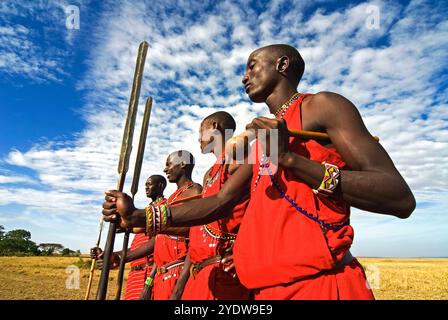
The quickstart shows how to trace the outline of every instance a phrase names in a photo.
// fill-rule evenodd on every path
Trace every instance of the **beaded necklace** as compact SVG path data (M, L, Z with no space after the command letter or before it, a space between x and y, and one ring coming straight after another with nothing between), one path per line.
M187 184L176 190L175 195L173 199L169 201L169 204L173 203L179 196L187 190L191 188L194 184L193 181L190 180Z
M328 224L321 220L316 216L308 212L297 204L292 198L288 196L284 190L281 187L278 181L275 179L268 166L267 165L266 169L268 173L271 180L271 182L282 197L290 203L296 210L297 211L305 216L310 219L315 221L319 223L322 229L322 231L326 231L324 229L330 229L335 231L339 230L344 226L348 224L348 221L342 224L338 225L334 225Z
M254 187L253 190L254 192L256 188L262 175L263 171L263 169L268 167L269 166L269 162L267 158L263 153L261 156L260 163L260 165L258 171L257 177L254 183Z
M323 232L325 232L325 229L330 229L335 231L339 230L343 227L348 224L348 220L342 224L338 225L334 225L328 224L321 220L316 216L308 212L297 204L292 198L287 195L273 175L269 168L269 160L263 153L260 160L260 164L257 177L254 183L253 191L255 191L264 169L266 169L271 181L271 185L273 185L279 194L294 207L297 211L305 216L310 219L319 223ZM299 98L301 94L295 93L275 114L276 118L280 113L280 118L282 119L291 104Z
M225 153L222 153L217 159L216 163L214 164L220 164L217 166L212 166L212 170L210 170L210 171L205 182L202 192L203 196L205 194L207 189L213 185L220 176L221 171L225 163Z
M200 229L203 233L203 243L209 242L208 247L213 248L217 247L217 251L231 247L232 247L234 242L236 238L236 234L224 232L225 231L218 230L209 225L203 225ZM211 240L206 241L209 236Z
M232 241L236 239L236 235L231 233L227 233L220 230L217 230L207 224L206 224L201 227L201 230L205 230L203 237L205 238L208 235L214 239L213 243L209 243L209 247L216 247L218 241ZM204 186L203 193L205 195L206 190L214 184L220 176L221 171L225 163L223 160L217 167L216 171L212 169L212 170L209 174ZM204 243L206 241L204 238Z
M284 115L288 109L301 95L302 94L296 93L293 96L277 110L274 115L276 118L280 113L280 118L283 118Z
M222 232L224 231L214 229L209 225L204 225L204 228L207 233L214 238L222 240L234 240L236 239L236 235L232 233Z
M150 203L152 205L158 205L167 200L162 196L159 196L159 197L155 199L155 200Z
M289 107L302 95L296 92L291 98L280 107L275 114L274 114L276 118L280 113L280 119L282 119L289 108ZM255 190L256 186L257 186L262 174L264 168L266 168L269 166L269 162L267 158L266 158L264 154L263 153L260 161L260 165L258 171L257 177L254 183L254 189L252 190Z
M218 168L214 174L213 171L213 170L209 173L203 189L202 194L205 194L206 190L213 185L220 176L220 173L223 166L223 163L219 165Z
M190 180L189 182L180 188L176 190L176 191L172 200L168 202L168 199L167 202L168 205L172 203L181 195L186 191L192 187L193 187L194 183ZM188 242L189 239L185 237L179 236L168 235L164 235L165 237L165 239L167 239L178 242ZM177 253L179 253L180 249L178 247L177 249Z

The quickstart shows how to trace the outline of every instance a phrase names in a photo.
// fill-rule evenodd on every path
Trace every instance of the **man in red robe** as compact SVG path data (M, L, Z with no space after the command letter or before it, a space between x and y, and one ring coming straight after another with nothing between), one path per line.
M177 281L183 269L184 263L188 248L187 244L188 240L188 227L176 232L170 232L170 234L160 234L156 236L154 248L154 261L157 267L157 272L153 284L153 300L166 300L170 298ZM191 177L194 166L194 157L189 151L181 150L170 154L167 159L164 171L170 183L176 183L178 189L167 199L167 204L171 204L182 199L196 195L201 193L202 189L201 185L193 182Z
M153 256L154 244L154 240L150 240L145 234L143 228L134 228L133 232L135 235L125 258L125 262L130 262L131 268L127 278L124 300L138 300L144 285L145 279L149 276L154 260ZM167 184L166 179L160 175L152 175L146 181L145 186L146 196L152 200L150 204L161 204L167 201L162 194ZM100 248L91 248L91 257L97 259L98 266L102 266L102 260L103 254ZM119 267L122 251L118 252L114 252L112 256L112 267Z
M263 128L267 134L278 134L278 145L272 145L267 141L254 147L255 163L240 166L216 195L186 203L181 206L171 208L169 226L187 226L203 224L226 216L237 201L246 193L250 193L250 201L243 219L234 248L234 260L237 273L243 285L254 290L254 298L259 299L373 299L373 295L367 284L363 269L349 251L353 238L353 230L349 223L350 207L403 218L408 218L415 208L415 200L413 194L384 149L368 132L356 107L344 97L330 92L321 92L313 95L297 93L297 87L304 71L304 62L297 50L289 45L271 45L256 50L249 56L243 81L246 92L253 102L265 102L275 118L257 117L247 127L254 130L258 136ZM120 215L122 225L145 225L145 211L134 208L131 198L122 193L114 191L106 193L103 212L106 222ZM328 134L330 143L290 136L288 129L314 131ZM276 146L278 159L270 158L271 153L275 154Z
M242 218L248 203L248 195L237 203L233 208L231 213L224 218L207 224L190 228L188 256L184 269L173 293L172 299L195 300L248 300L251 292L241 284L235 274L225 272L231 261L232 250ZM205 173L204 178L202 196L207 197L217 193L230 176L238 168L238 164L225 162L223 150L225 143L233 134L236 127L235 121L229 113L220 111L207 116L201 123L199 140L202 153L213 153L216 157L216 163ZM186 280L186 286L181 292Z

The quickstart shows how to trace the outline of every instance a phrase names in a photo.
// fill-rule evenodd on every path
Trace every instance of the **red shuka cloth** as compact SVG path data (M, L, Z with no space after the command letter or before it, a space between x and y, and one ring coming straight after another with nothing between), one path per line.
M124 300L139 300L140 294L144 286L144 282L149 275L152 267L150 266L142 270L131 270L128 275L125 292ZM149 241L149 237L144 234L145 233L135 234L135 235L131 244L130 251L132 251L138 248L144 244ZM145 264L149 264L154 262L154 257L153 252L147 256L131 261L130 265L132 267ZM162 196L150 204L161 204L166 203L167 200Z
M156 266L160 267L173 261L185 259L187 252L187 247L186 238L182 237L160 234L155 237L154 255L154 259ZM180 274L184 266L182 265L170 269L167 273L161 274L156 274L153 286L153 300L168 300L170 297ZM187 189L180 188L171 195L167 201L168 204L176 200L182 199L182 193Z
M144 285L144 283L151 270L151 267L147 267L143 270L131 270L128 275L127 280L124 300L138 300ZM131 251L136 249L145 243L149 241L149 237L148 237L143 233L135 234L135 235L130 248ZM153 254L151 254L146 257L134 260L130 263L131 267L145 264L153 261Z
M349 224L336 231L329 230L324 233L318 223L300 213L287 201L279 193L271 183L270 175L262 175L256 185L260 161L258 154L253 169L250 201L243 219L235 245L234 256L237 273L242 283L247 287L255 290L254 299L373 299L373 294L367 286L364 272L356 259L344 267L337 270L332 270L336 262L340 260L351 246L354 235L353 229ZM300 180L291 172L279 167L274 176L288 196L309 213L329 224L341 224L349 221L350 207L343 201L314 194L309 186ZM290 137L289 150L319 163L325 161L343 168L346 164L335 149L323 147L314 140L305 140L295 137ZM284 117L290 130L301 130L301 103L306 94L297 99L285 113ZM255 156L260 147L257 143L251 155ZM275 167L270 163L270 171L275 173Z
M182 297L183 300L235 300L240 299L245 300L249 299L250 291L242 285L238 280L233 278L232 274L223 271L223 265L218 263L206 267L199 272L195 278L190 277L185 287ZM196 263L219 254L224 255L225 251L233 246L234 241L215 238L206 231L205 226L197 226L190 228L189 240L189 253L191 262ZM233 209L229 216L223 219L208 224L208 228L218 235L225 235L230 233L234 235L237 233L243 216L248 203L248 196L239 202ZM230 176L226 169L227 165L222 164L221 157L213 166L209 176L212 180L211 185L205 185L203 191L203 198L217 193L225 182ZM217 176L216 180L212 179Z

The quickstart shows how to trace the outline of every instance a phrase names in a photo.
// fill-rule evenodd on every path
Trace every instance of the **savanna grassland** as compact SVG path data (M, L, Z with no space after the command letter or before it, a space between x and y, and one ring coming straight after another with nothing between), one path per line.
M85 258L81 260L77 257L0 257L0 299L40 299L44 300L53 299L84 299L89 276L89 259ZM360 258L359 260L364 267L370 283L377 299L448 299L448 259L405 259L383 258ZM110 276L108 299L113 299L116 288L117 270L112 270ZM92 288L91 298L95 297L100 272L96 270ZM79 290L74 279L78 269L72 266L79 266Z

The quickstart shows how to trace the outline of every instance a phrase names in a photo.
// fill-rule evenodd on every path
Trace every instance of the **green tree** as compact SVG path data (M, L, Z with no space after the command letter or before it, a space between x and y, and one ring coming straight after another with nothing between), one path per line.
M73 256L77 253L76 252L68 248L64 248L61 253L64 256Z
M12 230L6 233L3 232L0 243L0 255L31 254L37 254L37 247L35 243L31 239L31 234L28 230L18 229L16 230Z
M61 254L64 248L64 246L60 244L56 243L43 243L39 244L38 248L42 255L46 255Z

